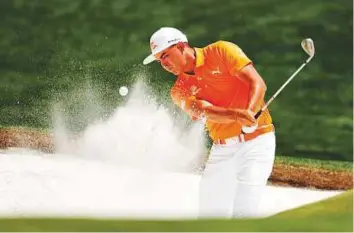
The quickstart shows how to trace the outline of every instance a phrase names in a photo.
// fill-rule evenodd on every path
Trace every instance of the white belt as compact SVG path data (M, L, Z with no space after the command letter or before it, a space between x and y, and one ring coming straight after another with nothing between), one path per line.
M246 141L245 138L245 136L242 132L241 134L236 136L224 139L216 139L214 142L214 144L220 145L235 144L242 143ZM270 126L275 127L272 125L264 125L259 127L258 127L256 131L264 129ZM253 139L261 135L261 134L259 135L254 137ZM249 138L248 140L250 140Z
M244 136L242 133L241 135L232 137L222 140L215 140L214 143L219 145L219 144L223 145L228 144L236 144L240 143L245 142L244 137ZM224 142L221 142L222 141Z

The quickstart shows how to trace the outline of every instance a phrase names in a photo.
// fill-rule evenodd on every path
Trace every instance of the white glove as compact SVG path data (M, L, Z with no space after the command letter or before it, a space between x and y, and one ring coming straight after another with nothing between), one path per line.
M242 127L242 131L247 134L247 133L251 133L255 131L258 127L258 123L254 124L256 125L250 126L244 126Z

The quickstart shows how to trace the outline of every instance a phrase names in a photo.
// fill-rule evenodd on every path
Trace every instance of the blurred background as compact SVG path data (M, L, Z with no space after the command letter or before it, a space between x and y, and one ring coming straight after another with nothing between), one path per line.
M252 60L268 86L267 99L276 91L307 57L300 47L301 40L310 36L315 43L316 55L309 65L291 82L270 107L277 133L277 151L279 155L310 157L321 159L353 160L353 108L353 4L351 0L302 0L294 1L272 0L196 0L192 1L172 0L153 0L147 1L126 0L0 0L0 94L0 126L24 126L40 128L51 128L53 107L58 102L65 103L61 106L71 121L73 130L80 130L93 120L107 116L124 101L117 91L122 84L131 87L139 78L147 83L162 104L171 105L169 91L175 79L160 68L158 63L143 67L142 60L149 52L149 38L154 31L163 26L177 27L186 33L192 46L201 47L218 40L227 40L238 44Z

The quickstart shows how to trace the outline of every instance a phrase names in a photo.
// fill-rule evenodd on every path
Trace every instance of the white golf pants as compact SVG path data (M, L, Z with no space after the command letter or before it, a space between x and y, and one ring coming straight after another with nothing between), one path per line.
M274 164L276 142L275 141L275 132L266 133L246 142L238 142L221 145L213 144L201 179L200 188L200 217L223 217L246 218L259 217L259 205Z

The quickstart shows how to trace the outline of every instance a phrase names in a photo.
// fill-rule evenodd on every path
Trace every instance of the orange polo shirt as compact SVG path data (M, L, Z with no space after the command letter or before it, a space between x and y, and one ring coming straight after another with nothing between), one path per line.
M231 75L235 70L239 70L246 66L252 62L237 45L230 42L223 41L219 41L202 48L195 48L196 54L196 66L193 75L183 74L179 75L174 85L171 90L171 96L174 103L184 109L183 102L190 97L194 96L200 99L207 101L216 106L232 108L246 109L250 98L250 85L237 77ZM224 139L241 134L241 124L235 121L234 123L216 123L207 120L206 123L210 136L213 140L220 139ZM265 110L257 120L259 126L272 124L272 119L268 110ZM261 105L257 107L257 112L265 104L263 100Z

